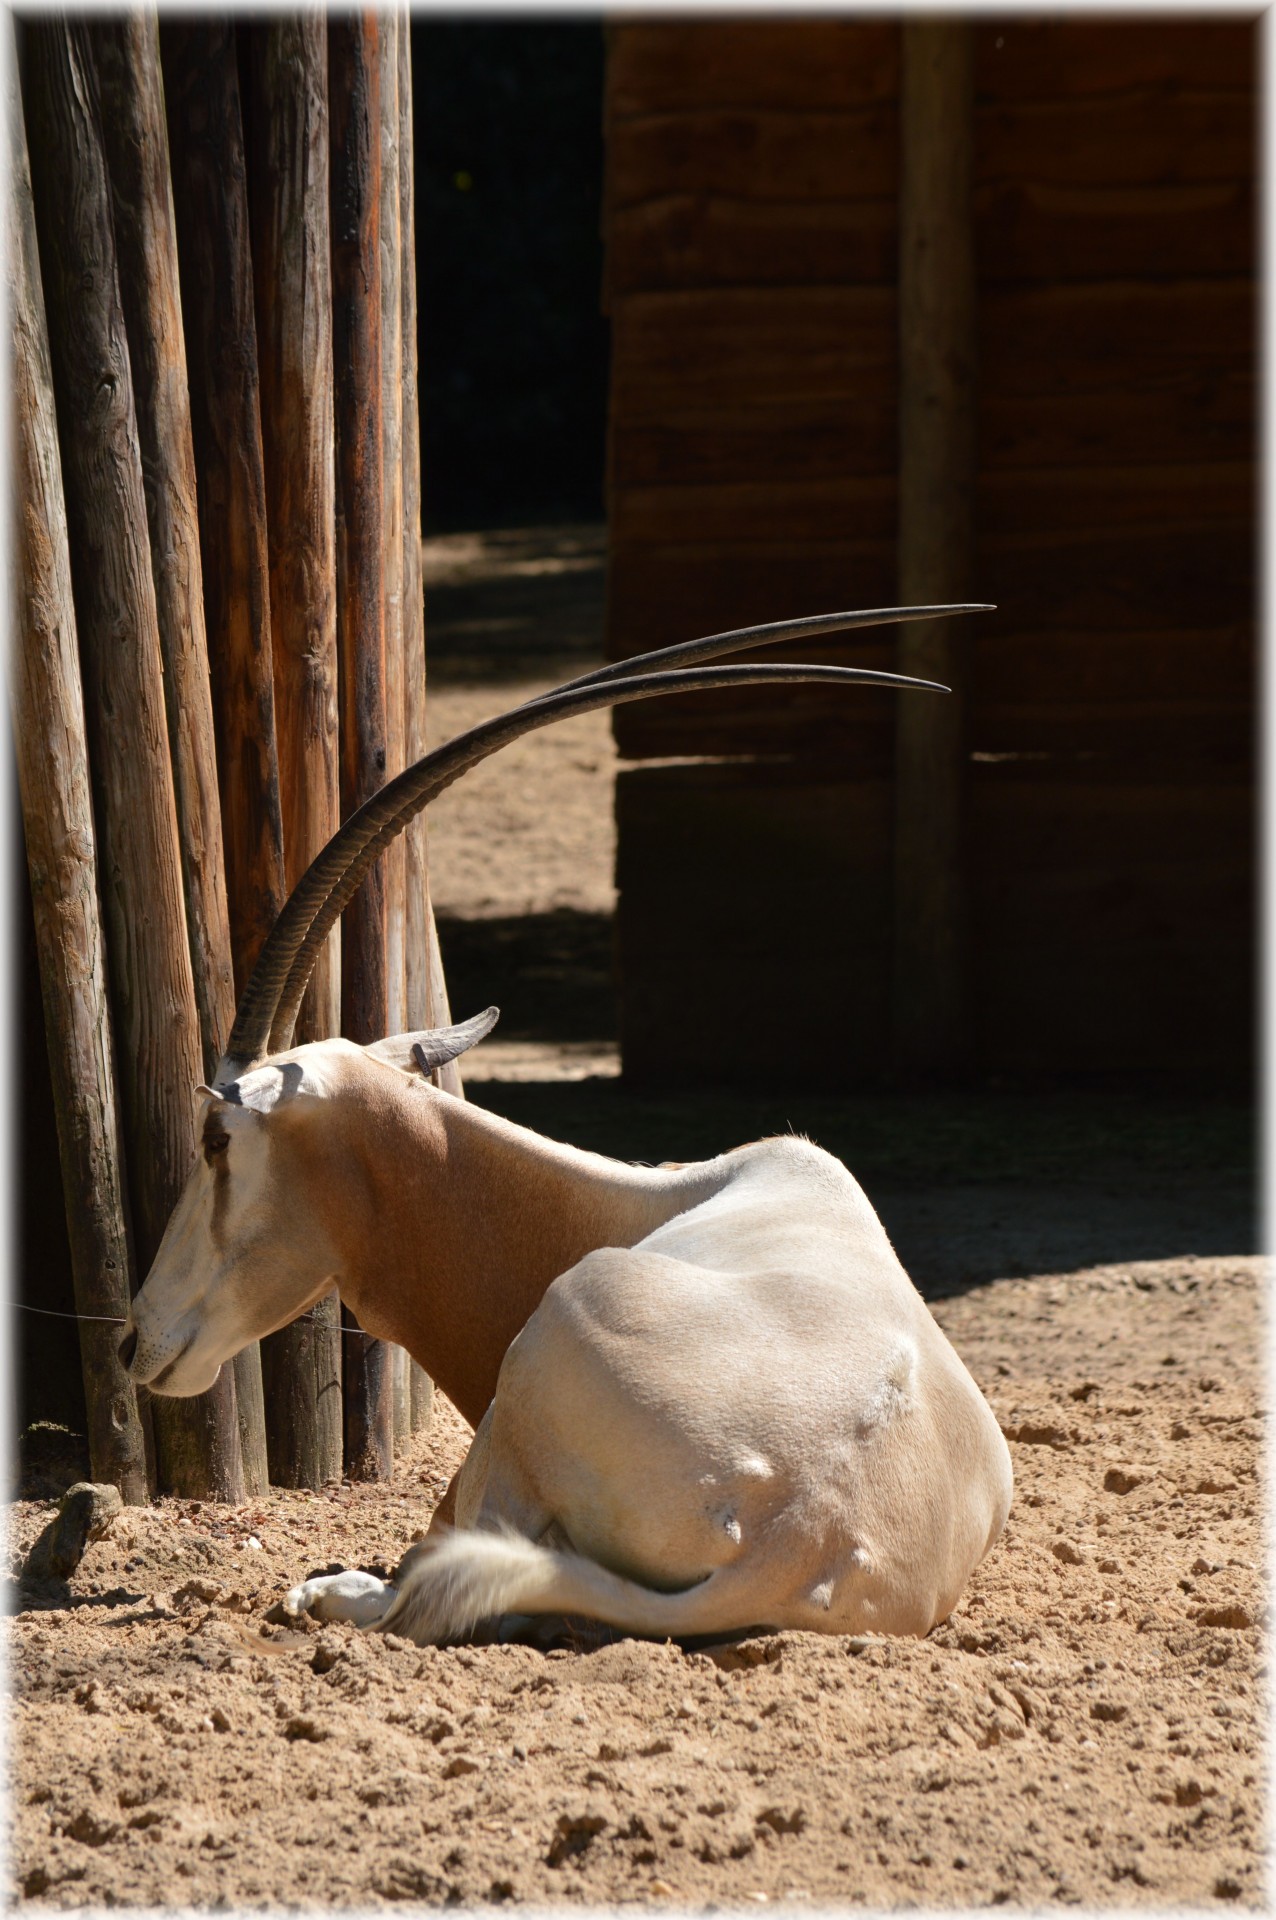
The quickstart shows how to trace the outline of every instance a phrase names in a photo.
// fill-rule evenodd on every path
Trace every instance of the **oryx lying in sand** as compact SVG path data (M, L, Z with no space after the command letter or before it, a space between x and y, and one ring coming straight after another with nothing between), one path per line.
M159 1394L199 1394L243 1345L287 1323L336 1284L367 1331L406 1346L478 1430L437 1525L388 1583L359 1572L312 1579L287 1596L288 1609L439 1642L502 1614L581 1614L640 1634L693 1636L760 1627L923 1634L946 1613L1004 1525L1012 1493L1009 1452L988 1406L901 1267L870 1204L841 1163L802 1139L765 1139L698 1165L632 1167L549 1141L435 1089L427 1074L490 1031L495 1010L454 1028L361 1046L335 1039L285 1051L317 949L374 858L435 792L509 739L571 711L691 687L801 678L925 685L865 671L788 665L699 668L685 663L767 640L958 610L919 609L829 616L697 641L587 676L464 735L400 776L348 821L295 890L259 960L205 1108L201 1154L134 1309L121 1351L135 1379Z

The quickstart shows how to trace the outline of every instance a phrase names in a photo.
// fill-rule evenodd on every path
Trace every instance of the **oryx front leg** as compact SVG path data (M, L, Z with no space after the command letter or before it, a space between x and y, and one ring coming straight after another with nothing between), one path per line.
M397 1598L397 1587L368 1572L346 1570L335 1574L314 1577L294 1587L282 1601L284 1612L296 1619L308 1614L320 1621L350 1623L365 1629L376 1627Z

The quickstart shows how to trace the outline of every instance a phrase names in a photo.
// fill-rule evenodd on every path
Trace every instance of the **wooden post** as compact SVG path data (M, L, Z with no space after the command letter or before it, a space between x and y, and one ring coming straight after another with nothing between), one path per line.
M381 88L381 189L379 223L381 281L383 562L386 678L386 778L390 778L405 766L405 631L404 608L405 556L403 436L404 419L400 186L399 36L407 31L407 16L388 10L379 16ZM387 1016L389 1033L406 1030L405 941L405 841L397 837L384 857L387 910Z
M398 163L402 377L404 752L409 765L426 753L426 675L421 544L421 489L414 209L414 154L410 15L404 17L398 37ZM428 893L426 815L422 811L403 836L405 867L405 967L404 971L405 1029L416 1030L429 1025L430 948L435 935ZM412 1432L427 1428L432 1414L433 1382L415 1360L409 1368L409 1415ZM452 1065L459 1092L459 1071Z
M975 286L972 202L973 108L972 27L962 20L906 17L902 25L900 241L900 372L899 593L905 605L970 598L975 474ZM970 1046L964 855L966 768L964 715L968 626L933 622L898 628L897 670L947 682L952 694L900 700L896 709L893 1021L897 1060L906 1070L943 1076L961 1070Z
M242 992L255 959L286 898L275 727L265 490L244 142L234 26L228 17L167 16L161 31L199 495L202 562L225 848L231 944L237 995ZM250 1461L252 1481L266 1484L267 1456L259 1354L254 1346L235 1361L242 1399L250 1392L261 1416Z
M169 15L161 29L200 507L200 527L208 642L218 740L218 758L236 994L241 993L261 945L286 899L275 731L266 516L255 321L244 150L234 31L228 18Z
M22 802L77 1312L81 1313L80 1343L92 1478L116 1485L127 1503L144 1503L148 1495L145 1437L134 1390L117 1357L120 1330L99 1317L126 1315L131 1291L120 1144L115 1103L116 1065L105 975L87 751L56 420L23 120L8 23L10 178L8 262L11 308L16 594L16 619L10 661L15 751Z
M399 143L398 43L401 32L407 32L407 18L391 10L380 14L381 60L381 193L379 219L381 274L383 579L386 677L386 778L394 777L405 765L404 534L401 243L399 191ZM404 838L397 837L384 857L387 910L387 1030L392 1033L406 1030L406 851ZM393 1423L396 1454L411 1435L410 1359L403 1349L395 1347L392 1362Z
M233 1022L235 1004L201 569L196 483L157 17L136 12L97 18L89 29L97 60L120 280L142 456L189 934L205 1076L211 1080Z
M409 22L405 20L398 45L400 286L401 304L400 328L402 369L404 750L409 765L427 751L425 720L426 681L421 550L421 491L414 211L411 39ZM402 836L405 850L405 1030L418 1030L428 1025L428 912L426 816L423 811Z
M24 86L35 204L59 425L108 939L108 962L139 1269L147 1269L195 1157L193 1089L201 1076L200 1040L190 961L141 462L117 269L94 64L84 22L34 16L24 24ZM225 1368L213 1388L198 1400L153 1402L162 1477L176 1492L239 1501L246 1495L233 1372Z
M252 161L250 189L267 521L275 714L286 880L291 889L335 830L339 819L334 526L333 391L328 183L327 33L323 12L313 9L254 24L250 34ZM310 1316L262 1341L270 1476L278 1486L317 1486L342 1474L340 1311L335 1291L316 1305ZM340 1031L339 935L326 942L300 1009L294 1039L299 1045Z
M381 296L379 246L380 168L380 50L378 17L365 14L329 18L329 121L337 482L337 590L341 733L341 805L345 815L384 784L387 757L382 559ZM344 915L342 951L342 1029L351 1038L364 1043L385 1036L387 1012L385 863L375 865ZM388 1476L393 1466L393 1421L388 1350L379 1342L349 1332L344 1343L345 1466L351 1478Z
M404 618L406 752L410 763L426 753L426 658L421 551L421 495L415 230L413 209L414 147L410 33L403 32L399 49L400 139L400 207L402 258L404 432L405 613ZM451 1017L428 884L428 818L423 811L407 830L408 882L408 1027L447 1025ZM456 1097L464 1097L459 1062L453 1061L433 1075L435 1082Z

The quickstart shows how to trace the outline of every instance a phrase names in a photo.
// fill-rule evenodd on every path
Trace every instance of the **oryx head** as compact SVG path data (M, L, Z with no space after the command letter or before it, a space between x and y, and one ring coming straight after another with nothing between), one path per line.
M980 609L940 606L822 615L710 636L599 669L464 733L397 776L347 819L295 888L260 953L211 1088L201 1090L201 1154L171 1219L147 1282L137 1295L120 1354L136 1380L166 1394L193 1395L210 1387L221 1364L249 1341L284 1324L327 1292L337 1271L335 1249L326 1242L321 1212L312 1202L316 1182L293 1177L301 1150L323 1157L325 1117L335 1084L358 1056L405 1070L429 1071L475 1043L495 1021L495 1009L457 1028L402 1036L361 1050L348 1041L322 1041L288 1052L294 1021L313 967L330 930L375 861L431 799L478 762L525 733L560 718L655 695L746 684L821 681L947 691L933 683L869 669L784 663L704 667L695 663L762 644Z
M147 1281L134 1301L120 1353L135 1380L156 1392L182 1396L206 1391L225 1359L312 1307L343 1276L330 1202L350 1174L338 1106L356 1110L386 1070L422 1079L481 1040L497 1022L498 1009L490 1008L466 1023L396 1036L363 1048L342 1038L313 1042L197 1092L199 1156L167 1227Z

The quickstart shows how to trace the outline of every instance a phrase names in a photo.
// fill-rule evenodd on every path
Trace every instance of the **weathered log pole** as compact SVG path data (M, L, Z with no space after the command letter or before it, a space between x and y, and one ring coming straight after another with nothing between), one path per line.
M973 150L973 29L958 19L905 18L902 28L899 331L899 591L905 605L969 599L974 530L976 305L972 194ZM908 1072L945 1076L961 1070L970 1048L965 821L967 795L965 725L968 631L961 622L935 622L898 628L896 670L949 684L952 694L936 701L899 701L896 711L893 1020L896 1061Z
M421 491L413 166L413 117L410 25L405 21L398 45L400 288L401 381L403 397L402 444L403 554L404 752L410 764L426 752L425 715L426 684L421 547ZM412 822L401 837L405 852L405 1030L416 1030L428 1025L428 897L424 811Z
M405 764L405 715L404 600L405 556L403 440L404 409L401 268L400 134L398 48L400 33L407 33L407 17L388 10L379 15L381 98L381 158L379 236L381 275L383 580L386 705L386 779L400 772ZM389 1032L406 1031L405 935L406 929L405 846L398 836L384 856L387 909L387 1017Z
M414 144L410 33L400 36L400 206L402 238L404 431L405 610L404 627L407 753L413 761L426 752L427 675L421 552L421 508L422 490L419 413L417 304L414 204ZM407 830L409 933L409 1027L448 1025L451 1015L428 884L428 826L424 811ZM464 1097L459 1062L453 1061L432 1076L436 1084L458 1097Z
M32 182L56 396L107 935L109 978L138 1270L147 1270L195 1157L193 1088L201 1076L200 1039L187 938L172 770L167 739L162 667L139 444L117 270L95 68L84 22L34 16L23 26L23 89L32 160ZM243 1501L245 1485L234 1372L225 1368L214 1387L196 1401L152 1401L162 1482L185 1495Z
M87 748L54 399L22 112L10 43L8 99L10 190L8 209L16 613L10 672L15 750L24 821L76 1307L81 1316L80 1345L92 1477L116 1486L128 1503L144 1503L149 1492L144 1429L135 1392L118 1359L119 1330L108 1322L127 1313L131 1290L112 1025L107 997Z
M136 12L94 20L90 34L97 60L120 282L143 467L189 936L205 1077L211 1079L232 1024L235 1008L215 741L204 614L194 456L157 18Z
M265 494L246 172L235 33L229 17L169 15L160 28L199 499L200 539L224 840L232 957L237 995L242 991L261 945L286 899L275 729ZM267 1483L265 1423L259 1352L255 1344L234 1361L249 1447L245 1463L252 1490Z
M410 764L426 753L426 676L421 539L421 488L414 206L414 150L410 19L405 18L398 39L398 91L399 125L398 161L403 419L403 619L405 755ZM405 831L405 1029L416 1030L431 1024L430 955L435 936L428 889L426 818L422 811ZM414 1433L428 1427L433 1407L433 1382L414 1360L409 1375L410 1421ZM459 1093L461 1080L455 1062L451 1065L455 1083L449 1090Z
M399 143L398 44L400 31L407 32L406 17L388 10L379 15L381 154L379 237L381 275L383 590L386 705L386 779L393 777L405 766L404 539L401 242L399 190ZM384 856L386 903L387 1030L392 1033L406 1030L406 861L404 841L398 836ZM406 1446L411 1434L410 1356L397 1346L390 1357L395 1452Z
M379 22L375 13L331 17L328 25L331 219L336 440L337 621L340 674L341 806L345 816L384 784L387 757L382 557L381 299L379 243L381 115ZM385 862L377 862L344 914L342 950L342 1025L349 1038L365 1043L385 1036L387 1017ZM353 1478L379 1478L393 1471L392 1363L386 1346L358 1333L352 1316L344 1309L345 1471Z
M328 183L327 29L323 12L312 9L254 24L250 33L252 159L250 189L266 500L275 713L286 883L293 887L339 822L331 290ZM308 1317L262 1341L270 1476L277 1485L316 1487L342 1474L341 1315L335 1291L315 1306ZM321 954L299 1013L294 1037L297 1045L340 1032L339 934L334 931Z

